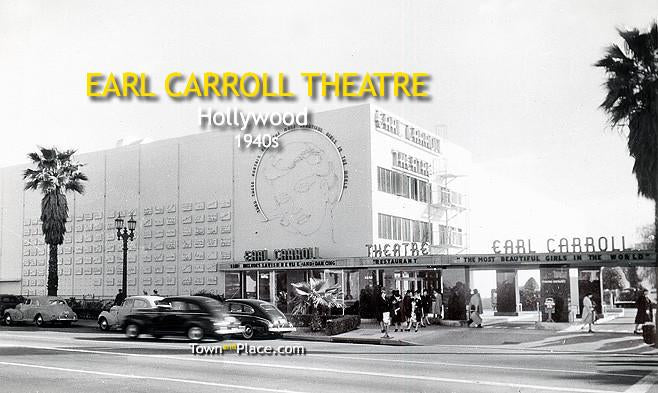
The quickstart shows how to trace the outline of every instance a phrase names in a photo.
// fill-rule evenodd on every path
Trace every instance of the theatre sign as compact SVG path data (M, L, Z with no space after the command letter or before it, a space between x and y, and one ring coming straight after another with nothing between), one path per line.
M615 252L627 250L624 236L618 237L603 237L572 237L548 238L544 244L546 252L551 253L584 253L607 252ZM517 239L515 240L493 240L491 249L496 254L532 254L536 252L530 239Z

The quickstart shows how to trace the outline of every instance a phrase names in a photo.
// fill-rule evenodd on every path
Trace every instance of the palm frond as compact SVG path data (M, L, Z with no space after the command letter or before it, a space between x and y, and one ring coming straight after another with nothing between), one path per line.
M658 201L658 191L655 180L658 175L658 35L658 25L655 21L648 31L643 33L636 29L618 31L623 41L624 49L614 43L608 47L604 56L594 65L604 69L606 73L605 89L607 94L600 106L609 116L609 121L612 126L624 126L628 128L628 144L629 154L635 159L633 170L638 183L638 194Z
M292 298L293 310L293 314L303 314L309 309L327 311L333 308L343 307L339 300L342 294L341 286L335 285L331 285L328 281L310 278L308 282L291 283L296 295Z

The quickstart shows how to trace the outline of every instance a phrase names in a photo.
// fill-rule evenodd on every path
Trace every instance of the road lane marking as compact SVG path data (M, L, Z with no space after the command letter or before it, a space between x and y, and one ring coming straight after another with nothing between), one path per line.
M137 354L129 353L64 348L33 346L23 346L20 347L47 350L96 354L132 357L153 358L169 360L176 360L246 366L281 369L341 374L348 374L373 377L390 378L461 384L491 386L512 388L581 393L620 393L616 391L607 391L596 389L590 389L539 385L478 380L437 377L418 375L385 373L353 370L335 369L324 367L309 367L289 365L266 363L211 359L195 357L186 357L163 355ZM159 377L144 377L147 378L161 378ZM8 362L0 362L1 365ZM96 373L91 370L90 373Z
M645 393L649 391L654 385L658 384L658 372L653 372L648 374L626 390L624 393Z
M466 363L441 362L427 361L401 360L366 357L360 357L340 356L313 354L306 354L306 356L332 358L348 360L352 360L375 361L391 363L402 363L428 365L428 364L435 365L453 366L460 367L469 367L489 369L503 369L508 370L512 367L514 370L529 371L538 371L543 372L558 373L562 374L567 373L574 374L597 375L616 376L638 378L641 376L636 374L613 373L589 371L558 369L530 368L514 366L502 366L482 365Z
M304 393L299 391L254 387L250 386L230 384L184 379L164 377L145 376L143 375L126 374L112 373L88 370L48 366L23 363L19 363L0 361L1 366L2 365L31 368L43 369L55 371L60 371L72 373L77 373L120 378L135 379L152 380L166 382L174 382L187 384L191 384L238 389L279 393Z

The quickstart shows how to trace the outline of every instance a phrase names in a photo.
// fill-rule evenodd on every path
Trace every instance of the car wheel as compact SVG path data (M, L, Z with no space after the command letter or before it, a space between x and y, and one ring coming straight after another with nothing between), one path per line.
M3 320L6 326L11 326L12 322L13 322L11 317L9 313L5 314Z
M43 327L44 325L44 321L42 316L40 315L42 314L37 314L34 321L36 326L39 327Z
M187 336L190 340L195 341L199 341L204 337L204 333L203 329L197 326L193 326L188 329Z
M109 329L109 324L106 318L102 317L98 322L99 329L102 331L108 331Z
M243 338L248 340L254 337L254 330L252 326L247 324L247 325L244 326L245 328L243 333L242 334Z
M131 323L126 326L125 330L125 334L127 338L132 339L136 339L138 338L140 334L140 330L138 325L137 324Z

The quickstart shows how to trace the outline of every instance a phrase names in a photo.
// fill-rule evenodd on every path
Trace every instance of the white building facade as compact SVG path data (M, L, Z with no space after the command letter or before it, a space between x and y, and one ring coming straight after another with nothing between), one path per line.
M406 267L403 258L426 253L439 254L458 253L468 249L468 222L466 177L470 164L470 153L447 140L375 106L368 104L312 114L309 119L313 126L261 131L278 136L279 147L263 149L238 148L233 131L219 131L77 155L89 179L84 196L68 194L70 214L65 241L59 248L59 291L60 295L113 297L121 285L122 254L113 219L133 215L137 222L136 236L128 251L128 294L157 289L160 294L187 294L205 290L233 297L256 297L271 301L285 309L292 283L315 277L328 278L343 286L346 303L357 298L361 289L379 284L395 289L440 287L440 272L424 267ZM3 169L0 174L0 293L45 294L48 257L39 220L41 194L23 190L22 166ZM371 258L400 256L386 267L372 269L372 263L355 262L356 258Z

